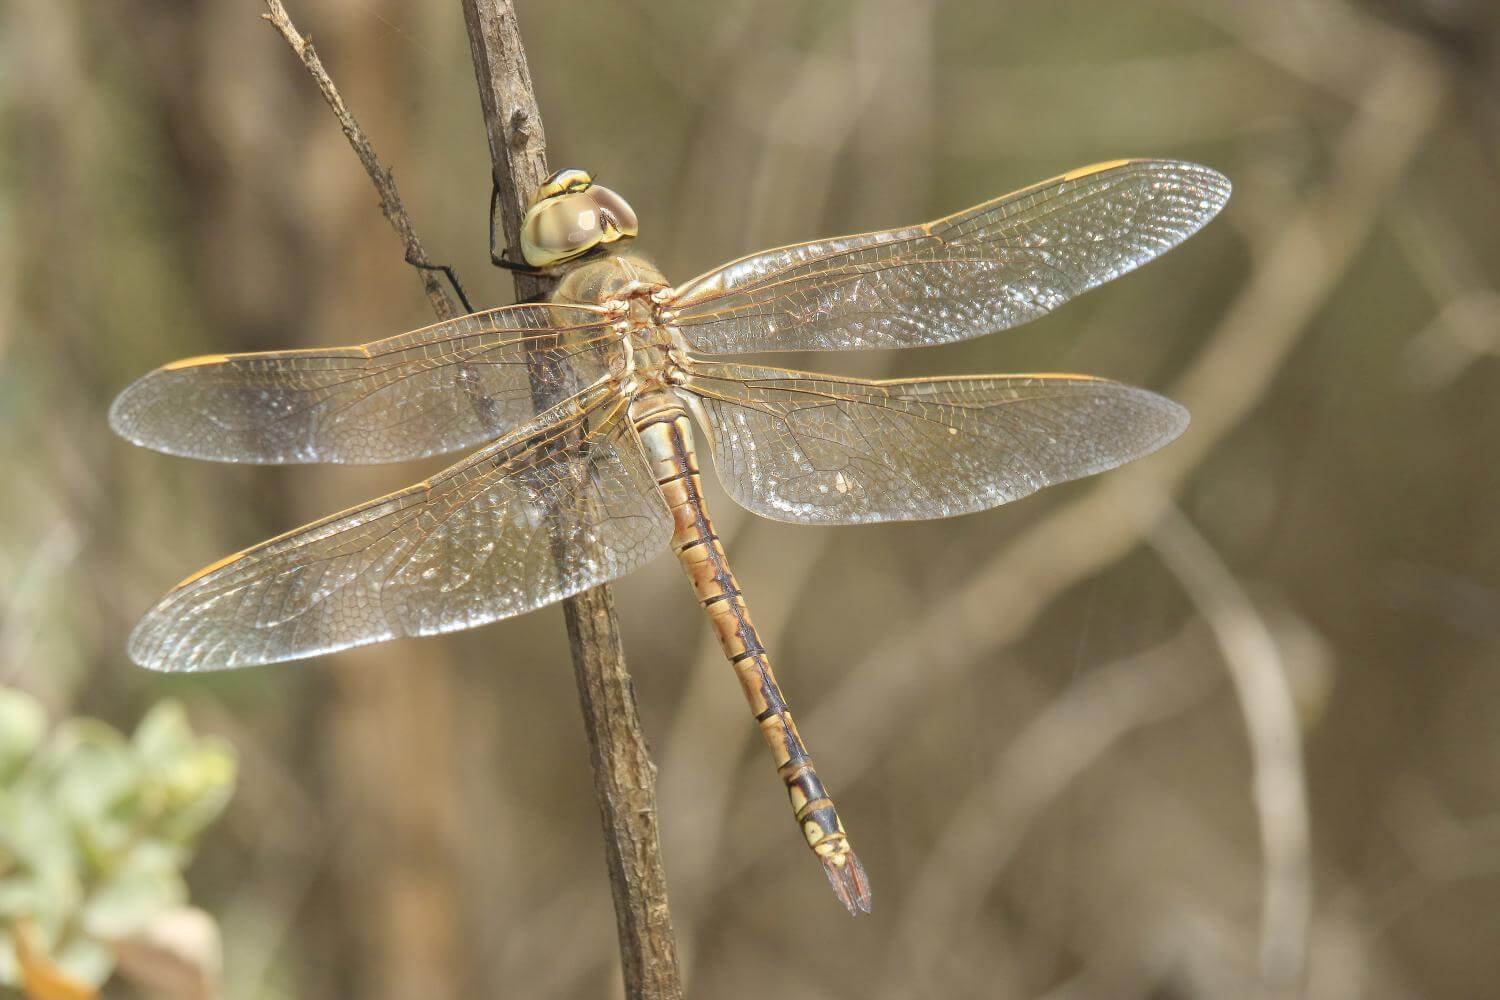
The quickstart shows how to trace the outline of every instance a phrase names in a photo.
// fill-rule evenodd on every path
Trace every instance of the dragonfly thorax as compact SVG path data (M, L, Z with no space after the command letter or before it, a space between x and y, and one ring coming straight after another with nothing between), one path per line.
M679 361L685 354L686 345L678 331L661 323L662 297L669 289L664 276L647 258L634 253L614 253L579 264L563 278L552 296L554 302L605 307L616 316L614 328L625 342L634 380L643 390L658 389L675 383L681 371Z
M665 277L650 260L636 253L609 253L575 266L563 277L551 297L554 302L580 305L599 306L621 301L630 307L630 312L643 321L654 313L653 295L669 286Z

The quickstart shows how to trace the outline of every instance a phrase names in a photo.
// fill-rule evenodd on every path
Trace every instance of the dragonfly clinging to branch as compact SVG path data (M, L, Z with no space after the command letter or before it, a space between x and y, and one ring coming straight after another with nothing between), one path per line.
M870 909L870 885L790 712L702 497L694 426L705 435L717 474L734 500L767 518L813 524L845 524L944 517L998 506L1048 486L1110 469L1162 447L1185 429L1187 412L1162 396L1101 378L1056 373L867 381L711 358L761 352L901 348L959 341L1024 323L1172 248L1214 217L1230 195L1227 179L1204 166L1139 159L1091 165L928 224L800 244L746 256L675 287L633 246L637 220L625 201L578 170L559 171L538 189L522 231L525 262L561 277L549 301L499 307L356 347L196 357L164 366L125 389L111 410L111 425L128 440L172 454L244 463L395 462L483 445L470 456L429 479L272 539L213 564L172 589L135 627L128 649L138 664L166 671L205 671L300 658L382 640L460 630L531 610L626 574L668 548L680 561L743 689L791 799L797 822L840 901L853 913Z

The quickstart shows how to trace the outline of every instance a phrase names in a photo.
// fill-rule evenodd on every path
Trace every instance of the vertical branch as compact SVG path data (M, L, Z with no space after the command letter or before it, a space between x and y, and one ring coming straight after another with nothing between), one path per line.
M606 842L608 867L615 904L627 995L632 998L679 998L681 989L655 816L655 771L637 715L610 591L602 585L563 602ZM463 0L499 194L496 205L508 244L516 245L528 197L546 175L545 141L512 5L506 0ZM398 193L390 170L382 166L361 128L348 109L307 38L299 33L279 0L267 0L267 20L278 29L315 80L378 191L383 213L401 238L409 264L429 263ZM434 311L444 320L459 312L431 271L420 272ZM518 296L527 299L547 290L548 284L535 276L516 275Z
M601 585L563 602L590 753L616 915L626 993L631 998L674 998L682 995L656 821L655 772L637 714L609 587ZM511 0L462 0L498 191L497 220L509 246L518 246L521 223L530 196L546 176L545 137ZM536 277L516 275L518 297L528 298L547 290L547 283Z

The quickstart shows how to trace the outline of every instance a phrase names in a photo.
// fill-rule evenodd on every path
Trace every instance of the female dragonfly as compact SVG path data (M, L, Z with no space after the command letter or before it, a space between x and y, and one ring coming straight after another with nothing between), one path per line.
M798 825L849 912L869 911L870 885L789 710L701 495L694 425L706 436L717 475L736 502L765 517L814 525L945 517L995 507L1047 486L1110 469L1162 447L1186 427L1186 410L1153 393L1091 376L1044 374L867 381L704 357L780 351L904 348L960 341L1027 322L1169 250L1205 224L1226 202L1231 185L1216 171L1177 161L1122 160L1085 167L928 224L788 246L747 256L675 286L632 248L638 221L626 201L579 170L560 171L539 187L525 220L521 249L528 265L561 278L549 301L496 308L355 347L196 357L167 365L129 386L111 407L111 426L130 441L171 454L244 463L395 462L484 445L436 476L231 555L178 584L134 628L128 651L140 665L166 671L205 671L299 658L402 636L442 633L517 615L626 574L668 547L680 561L741 685L788 792Z

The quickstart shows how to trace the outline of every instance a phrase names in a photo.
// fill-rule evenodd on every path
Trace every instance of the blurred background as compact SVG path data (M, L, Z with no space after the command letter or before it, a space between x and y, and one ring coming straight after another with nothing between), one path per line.
M701 997L1245 997L1479 997L1500 981L1500 471L1500 15L1486 0L1056 3L673 3L523 4L519 13L554 166L581 165L633 201L643 245L677 281L756 248L931 218L1092 161L1139 155L1195 159L1231 176L1236 193L1220 220L1164 259L1018 331L927 351L787 362L862 375L1081 370L1159 389L1192 409L1189 433L1150 461L990 512L938 523L821 529L757 521L709 487L729 552L876 890L872 917L846 919L800 841L738 692L671 558L615 586L641 713L657 757L664 856L689 995ZM188 872L194 901L219 921L229 997L607 997L620 993L614 922L562 617L555 608L448 638L400 641L304 663L195 678L148 675L123 654L130 625L168 586L213 559L437 468L246 468L195 463L131 448L107 430L107 404L135 376L182 355L369 341L431 322L421 288L317 89L254 3L8 1L0 14L0 683L40 698L54 720L86 713L128 730L165 697L239 752L239 788ZM477 304L510 302L510 281L486 260L487 150L459 4L299 0L289 5L398 182L430 256L456 264Z

